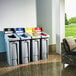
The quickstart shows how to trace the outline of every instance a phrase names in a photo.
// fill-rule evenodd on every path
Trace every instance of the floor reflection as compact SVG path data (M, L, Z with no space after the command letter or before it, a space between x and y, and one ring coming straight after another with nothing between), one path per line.
M62 76L76 76L76 65L70 65L68 66L62 70Z
M24 67L24 66L11 71L5 73L1 75L0 76L60 76L60 69L61 63L59 62L49 62L51 63L38 64L32 64Z

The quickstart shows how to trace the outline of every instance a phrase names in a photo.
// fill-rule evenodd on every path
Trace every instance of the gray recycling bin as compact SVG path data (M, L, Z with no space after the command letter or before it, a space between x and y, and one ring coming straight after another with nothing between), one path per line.
M41 36L40 41L40 59L44 59L48 58L49 48L49 35L43 32L42 33L43 29L42 27L35 27L34 29L33 27L33 32L34 32L40 35Z
M18 36L19 36L20 40L20 63L22 63L22 64L30 62L30 41L31 37L25 33L25 32L24 28L15 28L15 31Z
M27 33L32 37L31 41L30 54L30 60L33 61L38 61L40 58L40 37L41 39L40 35L39 35L36 33L32 33L34 32L30 33Z
M44 59L48 58L49 48L49 35L43 32L39 33L40 36L41 34L40 45L40 59Z
M18 36L12 32L14 32L14 29L12 28L6 28L4 29L5 37L5 42L6 48L7 58L8 64L14 66L19 64L19 40L20 40Z

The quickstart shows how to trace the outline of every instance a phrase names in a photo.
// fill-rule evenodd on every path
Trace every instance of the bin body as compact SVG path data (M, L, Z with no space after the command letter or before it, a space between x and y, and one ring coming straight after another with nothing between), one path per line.
M19 41L15 41L13 42L9 42L10 55L10 61L9 61L11 65L14 65L12 66L19 64ZM8 58L9 60L9 56L8 54ZM8 50L8 52L9 52L9 51Z
M20 39L20 62L21 64L28 63L30 60L30 41L31 37L25 33L25 32L24 28L15 28L15 32L18 36Z
M31 52L31 54L30 52L31 56L30 59L31 57L31 61L38 61L40 58L40 39L32 39L31 42L31 50L30 48Z
M49 48L49 39L47 38L41 38L40 43L41 43L40 50L40 59L44 59L48 58Z
M17 35L15 35L13 32L9 33L9 31L13 31L10 29L8 31L5 30L5 45L6 45L6 54L7 54L7 61L9 65L14 66L19 64L19 38L17 37ZM7 32L7 33L6 32Z
M22 40L21 42L22 54L22 64L27 63L30 61L30 40Z

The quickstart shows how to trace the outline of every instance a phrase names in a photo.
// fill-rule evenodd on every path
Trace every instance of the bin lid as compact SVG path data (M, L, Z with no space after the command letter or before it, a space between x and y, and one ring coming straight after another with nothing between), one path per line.
M30 33L27 33L33 38L40 38L42 37L38 34L34 32Z
M26 27L25 30L25 32L30 33L28 32L33 32L33 27Z
M34 29L33 27L33 32L42 32L43 28L41 27L35 27Z
M15 33L19 34L23 33L21 34L25 33L25 32L24 28L15 28Z
M7 34L14 33L14 28L4 28L4 33Z
M20 38L14 33L10 34L5 34L8 40L11 41L20 40Z
M33 31L39 34L42 38L49 37L49 35L43 32L43 28L41 27L37 27L33 28Z
M31 35L30 37L27 33L22 33L24 34L18 34L21 39L22 40L31 39Z

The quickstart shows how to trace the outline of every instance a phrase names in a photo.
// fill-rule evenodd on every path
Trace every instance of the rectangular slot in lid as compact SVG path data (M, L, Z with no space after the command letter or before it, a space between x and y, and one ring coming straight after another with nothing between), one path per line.
M41 33L40 34L40 35L45 36L47 36L47 34Z
M29 37L27 35L23 34L20 36L25 37Z
M13 35L9 35L11 36L7 36L10 38L17 38Z

